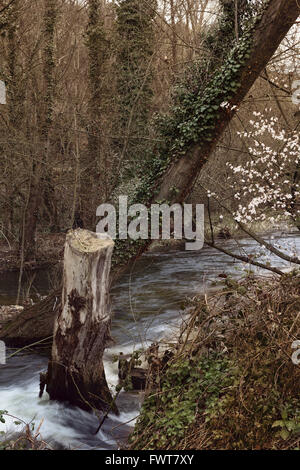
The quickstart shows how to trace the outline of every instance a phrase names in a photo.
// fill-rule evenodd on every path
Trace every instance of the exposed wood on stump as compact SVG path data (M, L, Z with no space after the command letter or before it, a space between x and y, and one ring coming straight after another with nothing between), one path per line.
M109 299L109 276L114 242L109 239L99 239L97 235L86 230L78 229L67 234L65 248L63 282L62 305L55 321L52 354L48 367L47 390L52 400L67 401L86 410L108 410L112 401L105 377L102 356L108 340L111 321Z

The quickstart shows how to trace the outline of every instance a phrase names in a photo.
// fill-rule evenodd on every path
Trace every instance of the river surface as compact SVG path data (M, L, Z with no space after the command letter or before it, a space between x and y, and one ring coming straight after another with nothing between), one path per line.
M221 253L207 247L197 252L173 251L166 253L147 253L139 259L111 290L113 313L112 333L115 343L105 354L105 365L107 380L113 391L117 381L117 363L113 363L113 357L121 351L126 354L167 336L174 336L183 316L181 305L184 299L216 288L215 281L222 281L217 275L225 273L240 278L248 267ZM7 410L12 415L36 426L43 420L41 431L42 438L55 448L86 449L117 449L123 443L131 429L139 412L141 397L137 394L121 393L118 400L120 416L109 416L100 432L95 435L98 424L97 417L74 407L50 401L46 392L42 399L38 399L39 385L39 373L47 369L47 358L34 354L21 354L8 360L6 365L0 365L0 409ZM17 287L17 276L14 272L0 276L0 304L15 303ZM278 233L271 235L266 235L265 238L290 253L300 253L300 235ZM219 242L223 247L244 254L254 254L260 250L253 240L245 239L237 242L232 240ZM48 292L50 285L50 275L42 271L37 273L34 283L36 291L43 295ZM274 257L269 258L262 253L261 261L270 261L272 265L287 270L291 268L290 264ZM14 432L19 427L14 424L15 418L7 418L6 424L0 424L0 431Z

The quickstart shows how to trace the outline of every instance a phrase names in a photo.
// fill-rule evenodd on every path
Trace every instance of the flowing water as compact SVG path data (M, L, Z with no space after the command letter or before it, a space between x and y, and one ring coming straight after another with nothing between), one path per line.
M142 256L121 279L111 292L114 316L112 328L112 333L115 343L105 354L105 366L107 379L113 390L117 382L117 363L113 363L113 357L121 351L126 354L167 336L172 336L179 325L182 317L181 305L184 298L193 296L215 288L215 281L220 280L217 275L225 273L239 278L247 268L237 261L210 248L204 248L198 252L174 251L166 253L148 253ZM117 449L131 430L138 413L142 398L137 394L122 392L118 398L119 416L109 416L99 433L95 435L98 424L98 420L96 416L67 405L49 401L46 392L42 399L38 399L39 383L39 373L46 370L48 358L31 354L26 356L21 354L8 360L6 365L0 365L0 409L7 410L12 415L36 426L44 419L41 429L42 437L56 448L60 446L73 449ZM16 292L17 278L16 274L0 275L0 304L14 303ZM300 237L296 234L275 234L266 237L288 252L300 253ZM219 242L225 247L240 253L256 253L260 250L253 240L245 239L238 242L232 240ZM47 273L42 271L37 274L34 284L37 291L44 295L49 289L49 279ZM14 424L15 418L8 418L5 425L0 423L0 431L12 432L19 428ZM272 265L285 269L290 269L290 264L272 256L270 260ZM268 261L266 257L262 252L262 261Z

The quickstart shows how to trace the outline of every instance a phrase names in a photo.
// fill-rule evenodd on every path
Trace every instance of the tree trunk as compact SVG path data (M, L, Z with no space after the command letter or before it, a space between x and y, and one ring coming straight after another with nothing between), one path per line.
M89 122L88 137L88 153L85 158L84 163L85 170L82 173L82 181L80 199L81 215L83 219L85 227L91 229L95 227L96 219L95 211L96 203L102 203L104 198L106 179L107 175L105 174L103 162L103 155L101 151L102 139L100 135L103 119L103 84L105 73L105 46L106 42L105 33L103 25L103 13L101 10L101 0L88 0L87 5L87 10L89 19L86 32L88 53L88 61L89 94L88 109L90 118ZM89 196L86 195L86 187L89 187ZM102 184L99 184L100 179Z
M67 233L65 246L62 303L61 308L55 321L52 356L48 366L47 389L51 400L67 401L74 405L86 410L106 410L110 408L112 400L106 381L102 359L103 353L110 335L109 331L111 321L109 299L109 276L114 242L109 239L99 239L96 234L81 229Z
M36 260L36 233L38 217L38 210L41 200L40 194L41 190L39 183L39 177L36 173L37 171L36 166L37 165L33 164L32 169L32 173L29 187L28 202L25 207L24 222L23 227L21 227L20 248L20 256L26 261Z
M57 0L44 0L44 6L45 10L44 14L43 31L44 40L43 57L43 96L41 109L39 115L39 137L44 144L44 150L42 155L37 159L39 163L34 163L32 167L32 179L30 187L28 204L25 210L24 227L23 236L24 240L22 242L24 252L23 255L26 261L34 259L36 248L36 239L37 221L40 203L41 198L45 198L45 193L44 189L46 179L43 183L42 177L45 172L43 163L47 162L49 150L49 132L52 125L53 115L54 93L54 72L55 66L54 51L55 28L57 17Z

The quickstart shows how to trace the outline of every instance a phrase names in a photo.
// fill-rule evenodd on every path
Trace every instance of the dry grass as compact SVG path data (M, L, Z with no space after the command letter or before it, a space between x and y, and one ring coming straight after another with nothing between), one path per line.
M5 435L5 439L0 444L0 450L39 450L37 451L45 450L52 450L50 445L43 440L40 431L43 423L43 419L38 426L35 431L33 425L24 423L24 427L22 431L16 436L11 436L11 438Z

